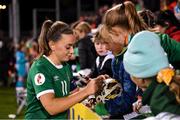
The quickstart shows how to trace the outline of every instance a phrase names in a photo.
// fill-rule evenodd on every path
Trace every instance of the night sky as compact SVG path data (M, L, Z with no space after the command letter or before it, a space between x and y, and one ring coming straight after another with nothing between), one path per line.
M21 32L31 31L33 27L32 12L34 8L41 9L39 8L50 9L55 9L55 0L19 0L20 10L20 26ZM76 15L76 0L60 0L60 10L61 20L68 23L72 23L72 22L76 21L77 16ZM9 23L8 18L8 4L10 4L12 0L0 0L0 4L5 4L7 5L7 9L2 11L1 9L0 14L0 30L2 30L8 32L8 27ZM55 19L55 13L49 12L38 12L37 14L38 29L42 24L42 22L46 19L50 19L54 21ZM94 9L94 5L93 0L81 0L82 5L80 6L82 7L81 10L84 11L93 11ZM99 0L99 6L100 6L104 4L108 4L113 1L111 0Z

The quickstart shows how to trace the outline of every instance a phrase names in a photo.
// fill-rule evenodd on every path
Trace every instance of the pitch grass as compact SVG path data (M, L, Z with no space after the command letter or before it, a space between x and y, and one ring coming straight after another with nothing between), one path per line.
M16 103L16 99L15 88L9 87L0 87L0 119L9 119L8 116L10 114L16 114L17 105ZM16 116L16 119L24 119L25 108L21 111L20 115Z

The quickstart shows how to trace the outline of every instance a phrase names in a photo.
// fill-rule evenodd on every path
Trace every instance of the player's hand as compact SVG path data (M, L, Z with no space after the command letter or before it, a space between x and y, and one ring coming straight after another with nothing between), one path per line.
M109 76L107 75L102 75L98 76L98 77L93 79L89 79L89 81L86 87L86 89L88 93L88 95L90 95L95 94L101 87L102 89L103 80L107 79Z

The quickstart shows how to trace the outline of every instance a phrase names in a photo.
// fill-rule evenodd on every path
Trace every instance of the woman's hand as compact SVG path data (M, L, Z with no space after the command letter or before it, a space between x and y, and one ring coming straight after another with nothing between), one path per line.
M96 78L92 79L91 78L87 85L85 89L86 89L86 91L88 94L89 95L95 94L101 87L102 89L103 80L107 79L109 76L107 75L101 75Z

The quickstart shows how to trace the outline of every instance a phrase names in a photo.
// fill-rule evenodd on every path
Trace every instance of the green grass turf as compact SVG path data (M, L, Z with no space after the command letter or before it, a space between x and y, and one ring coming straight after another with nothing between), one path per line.
M15 88L5 87L0 87L0 119L8 119L8 115L11 114L16 114L17 105L16 103L16 99ZM17 119L23 119L24 117L25 108L21 111L20 115L16 116Z

